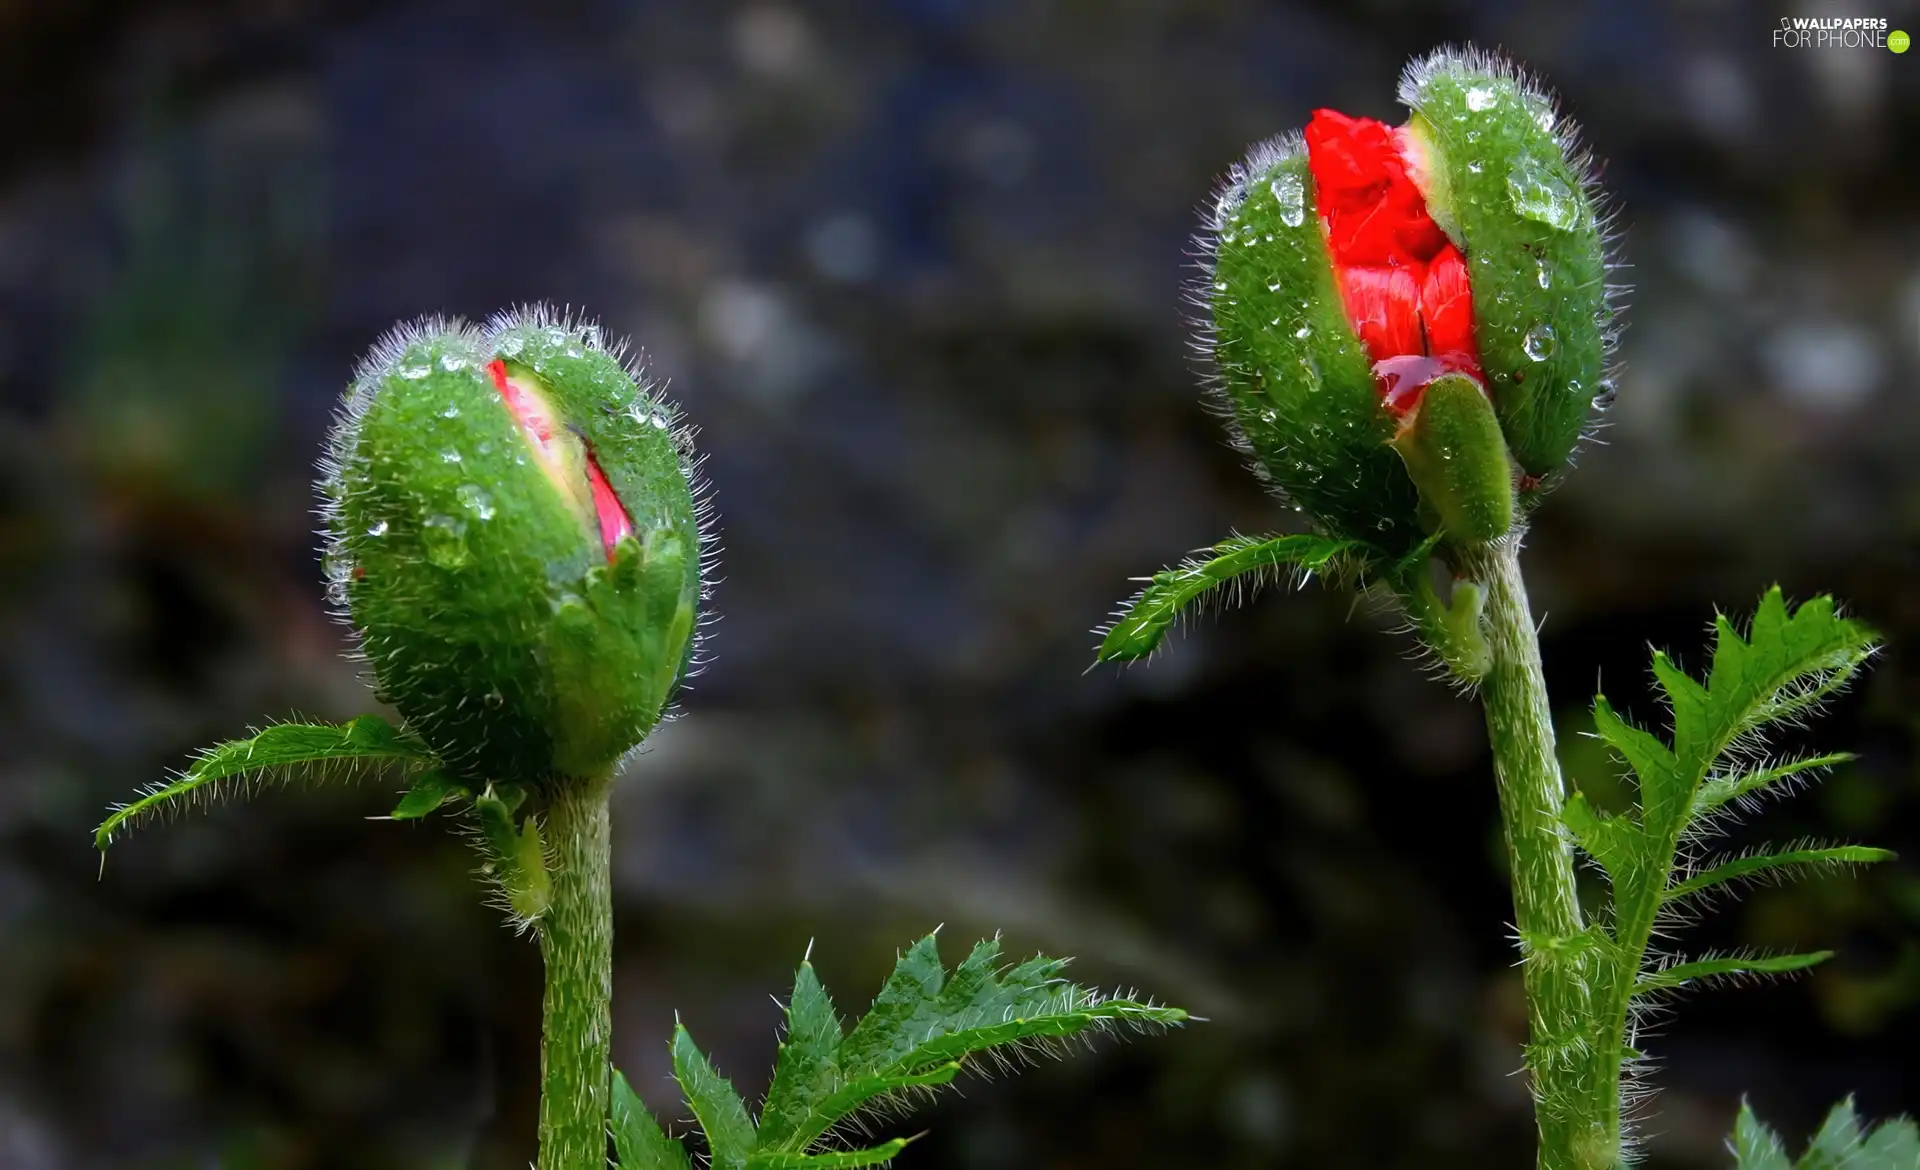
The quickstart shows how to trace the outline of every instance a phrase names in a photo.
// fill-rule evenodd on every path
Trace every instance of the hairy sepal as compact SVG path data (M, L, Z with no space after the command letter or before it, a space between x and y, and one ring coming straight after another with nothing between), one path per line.
M1414 486L1389 446L1396 424L1381 399L1368 353L1349 324L1315 202L1315 190L1303 142L1296 134L1258 146L1229 175L1197 244L1210 259L1206 283L1195 296L1207 314L1202 338L1238 440L1262 476L1334 538L1369 541L1398 556L1424 538Z
M1426 193L1435 218L1455 234L1467 256L1474 299L1475 336L1493 400L1513 456L1534 486L1566 464L1589 421L1595 396L1601 391L1615 314L1608 302L1604 225L1575 133L1546 92L1503 59L1475 51L1442 50L1409 65L1401 81L1400 99L1416 113L1410 129L1433 176Z

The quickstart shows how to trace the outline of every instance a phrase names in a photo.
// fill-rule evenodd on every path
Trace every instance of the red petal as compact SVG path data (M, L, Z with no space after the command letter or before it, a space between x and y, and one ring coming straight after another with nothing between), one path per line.
M1355 267L1340 273L1343 299L1347 315L1373 360L1423 352L1420 316L1420 287L1412 270L1404 268Z
M1435 257L1428 269L1420 296L1422 316L1425 322L1427 351L1435 356L1447 359L1451 368L1464 369L1479 375L1479 365L1474 335L1473 306L1467 265L1458 250L1448 243Z
M590 451L587 456L587 471L603 545L610 560L617 542L634 532L632 522L623 505L605 477L594 455Z
M570 490L564 481L566 464L559 446L562 427L543 397L510 377L502 360L496 359L487 366L491 380L513 417L527 435L543 470L564 494ZM585 453L586 472L600 536L609 560L619 540L634 532L631 519L603 473L593 452L589 448Z

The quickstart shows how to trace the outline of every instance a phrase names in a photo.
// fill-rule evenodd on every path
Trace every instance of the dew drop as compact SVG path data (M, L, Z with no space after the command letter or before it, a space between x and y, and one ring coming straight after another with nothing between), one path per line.
M1545 261L1536 259L1537 283L1541 289L1550 289L1552 282L1551 269Z
M462 462L462 454L455 448L450 447L445 449L441 453L441 457L444 462L450 464L457 464Z
M451 419L459 417L460 410L457 404L449 404L441 413L441 418Z
M439 362L441 369L448 372L455 372L467 368L469 364L468 359L463 356L451 353L441 355Z
M1523 340L1523 348L1529 359L1535 362L1544 361L1554 353L1557 346L1557 338L1555 332L1551 326L1543 322L1535 325L1527 332Z
M1507 176L1509 195L1515 209L1522 216L1561 231L1571 231L1579 226L1582 218L1582 208L1573 190L1559 177L1530 156L1521 155Z
M457 569L463 567L469 558L465 538L465 523L457 518L436 514L425 518L422 531L422 540L428 562L445 569Z
M1484 164L1478 161L1468 162L1467 168L1470 174L1479 174L1483 172L1484 168Z
M410 380L419 380L428 377L432 371L430 364L401 366L397 371L400 377Z
M1305 217L1305 191L1303 177L1297 173L1289 171L1278 175L1269 186L1276 200L1281 221L1289 227L1301 226Z
M1498 103L1498 94L1492 87L1484 86L1474 86L1467 90L1465 98L1466 104L1471 111L1483 111L1491 108Z
M383 537L389 530L389 523L385 520L380 520L368 527L366 531L367 536L375 538Z
M466 484L459 487L456 494L462 505L482 521L490 520L495 514L495 505L490 495L478 485Z
M1312 333L1311 325L1303 324L1295 331L1294 336L1298 339L1306 339L1310 337Z
M500 354L505 357L516 357L524 350L524 341L520 336L509 335L501 340L499 347Z

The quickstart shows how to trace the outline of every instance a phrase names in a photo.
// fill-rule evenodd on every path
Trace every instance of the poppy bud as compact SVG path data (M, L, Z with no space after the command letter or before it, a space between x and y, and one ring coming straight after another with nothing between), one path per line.
M483 330L459 321L430 320L399 328L378 343L359 368L335 426L321 484L331 599L356 631L380 691L455 775L478 786L604 773L653 727L688 666L702 591L699 518L683 433L644 377L603 344L598 326L561 319L540 307L498 316Z
M1495 540L1513 523L1516 490L1528 494L1567 460L1585 424L1601 376L1606 337L1605 268L1594 211L1549 103L1505 66L1478 55L1438 54L1410 68L1401 95L1417 112L1405 128L1319 109L1304 133L1264 143L1231 172L1200 241L1212 264L1199 298L1208 311L1212 357L1241 444L1259 471L1328 534L1399 555L1436 532L1457 545ZM1422 421L1430 395L1446 418Z

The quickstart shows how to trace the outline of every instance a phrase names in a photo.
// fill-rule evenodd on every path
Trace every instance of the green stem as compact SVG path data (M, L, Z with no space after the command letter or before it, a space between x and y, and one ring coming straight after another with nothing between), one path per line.
M1520 533L1462 556L1462 575L1486 589L1485 622L1491 662L1481 686L1498 787L1529 1012L1527 1062L1536 1103L1540 1170L1610 1170L1619 1162L1618 1095L1596 1077L1595 1022L1589 985L1601 965L1583 925L1576 889L1573 850L1560 820L1565 797L1535 626L1519 564Z
M551 900L538 928L546 976L542 1038L538 1170L605 1170L607 1163L612 922L610 878L609 777L589 779L563 778L557 781L546 810L545 838L551 869Z

